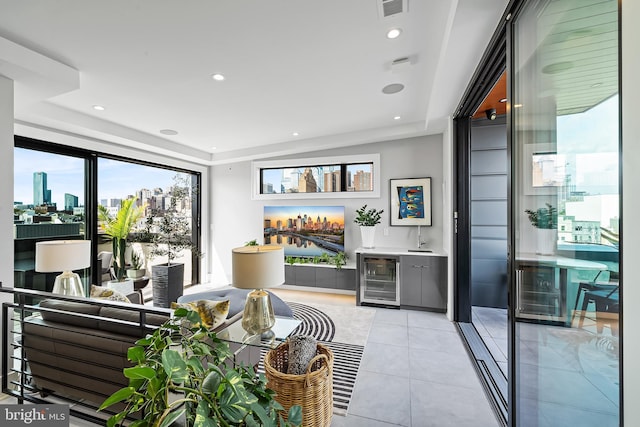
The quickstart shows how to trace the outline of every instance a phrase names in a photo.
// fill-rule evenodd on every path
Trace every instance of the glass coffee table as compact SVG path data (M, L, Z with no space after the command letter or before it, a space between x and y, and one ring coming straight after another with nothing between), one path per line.
M293 318L275 316L275 323L268 334L250 334L242 328L242 320L240 319L221 330L216 333L218 338L228 343L233 354L234 365L242 363L249 366L254 366L259 362L262 350L268 350L276 348L285 341L296 329L301 323L301 321Z

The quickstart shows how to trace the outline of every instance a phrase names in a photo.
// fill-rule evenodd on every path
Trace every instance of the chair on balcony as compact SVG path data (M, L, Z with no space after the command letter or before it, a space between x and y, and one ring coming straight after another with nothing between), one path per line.
M101 272L100 277L100 281L101 283L106 281L113 280L115 277L112 272L112 266L111 266L113 258L113 252L103 251L98 254L97 258L100 263Z
M609 281L597 281L606 270L600 270L593 280L588 282L580 282L577 292L571 322L573 324L580 302L586 292L593 291L612 291L618 288L619 273L613 271L609 271Z
M612 335L617 337L619 322L619 285L617 285L611 290L594 290L585 292L578 326L582 328L589 303L593 302L595 305L595 312L596 330L599 335L603 332L604 323L610 326Z

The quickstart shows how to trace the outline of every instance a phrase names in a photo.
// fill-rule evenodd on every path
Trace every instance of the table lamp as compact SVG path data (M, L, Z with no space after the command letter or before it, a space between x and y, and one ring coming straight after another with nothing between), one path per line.
M264 334L270 332L270 328L275 324L275 318L269 294L264 289L278 286L284 283L284 251L282 247L276 246L247 246L232 249L232 286L242 289L254 289L247 296L242 321L243 329L252 334Z
M44 273L57 272L63 272L56 277L52 292L58 294L73 296L85 296L84 288L79 275L71 271L90 267L91 263L91 240L61 240L57 241L36 242L35 271Z

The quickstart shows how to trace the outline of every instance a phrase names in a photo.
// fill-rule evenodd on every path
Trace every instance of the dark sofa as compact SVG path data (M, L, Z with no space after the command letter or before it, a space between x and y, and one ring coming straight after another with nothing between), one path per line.
M20 401L25 400L37 403L50 394L63 398L71 403L82 402L83 406L96 409L112 393L128 385L128 379L124 377L123 369L131 364L127 361L127 350L139 339L167 320L172 313L171 309L146 307L142 305L62 296L38 291L0 287L0 292L14 294L15 303L2 303L3 317L14 321L15 329L13 338L3 334L4 343L9 344L7 354L13 354L13 361L3 360L3 392L17 397ZM217 330L221 329L240 318L242 313L228 318ZM16 361L24 358L20 369ZM76 406L71 406L72 414Z

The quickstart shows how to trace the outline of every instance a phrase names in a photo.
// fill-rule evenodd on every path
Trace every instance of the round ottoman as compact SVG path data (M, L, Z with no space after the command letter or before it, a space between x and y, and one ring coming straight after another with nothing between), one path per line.
M178 303L193 302L191 301L204 300L217 301L230 300L229 318L244 310L245 303L247 295L251 290L228 287L214 290L180 296L177 300ZM290 307L284 301L274 294L269 292L274 314L278 316L293 318L293 313Z

